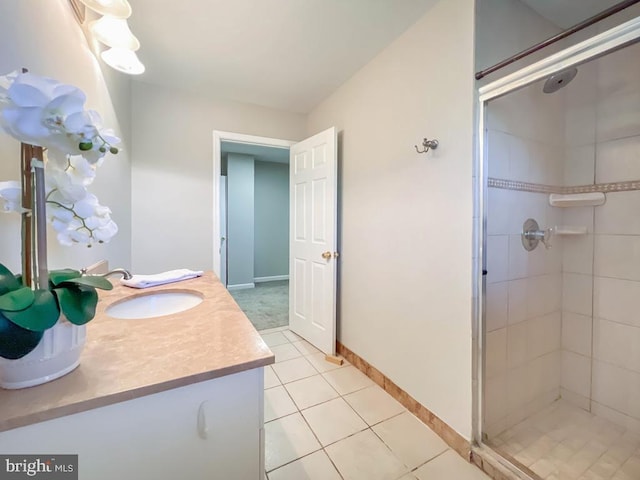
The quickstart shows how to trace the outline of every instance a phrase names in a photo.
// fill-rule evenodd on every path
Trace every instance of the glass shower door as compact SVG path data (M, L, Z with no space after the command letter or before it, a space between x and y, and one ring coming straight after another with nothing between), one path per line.
M485 104L486 258L483 379L483 441L531 477L549 479L640 479L640 321L637 313L640 309L640 60L640 43L579 65L577 70L562 70L525 87L489 101Z

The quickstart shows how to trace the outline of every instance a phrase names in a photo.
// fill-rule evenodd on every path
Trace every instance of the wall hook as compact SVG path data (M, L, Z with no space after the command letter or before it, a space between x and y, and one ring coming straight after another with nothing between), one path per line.
M416 149L417 153L426 153L431 149L436 150L439 144L438 140L433 139L431 140L426 139L428 138L424 138L422 145L424 148L421 152L415 144L414 146Z

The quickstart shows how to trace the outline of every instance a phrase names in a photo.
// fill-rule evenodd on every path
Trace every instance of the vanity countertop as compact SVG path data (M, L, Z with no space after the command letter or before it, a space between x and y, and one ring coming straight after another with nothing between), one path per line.
M275 361L273 354L214 273L205 273L202 277L145 289L134 289L117 284L112 291L99 291L100 297L95 317L87 326L87 342L77 369L60 379L35 387L17 390L0 390L0 431L7 430L108 405L271 364ZM126 297L162 290L177 291L195 291L204 297L203 302L187 311L150 319L119 319L108 317L104 312L108 306Z

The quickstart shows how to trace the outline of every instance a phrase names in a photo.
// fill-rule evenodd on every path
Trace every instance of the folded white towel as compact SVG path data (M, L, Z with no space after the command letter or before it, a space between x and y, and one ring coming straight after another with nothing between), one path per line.
M121 280L121 283L129 287L138 288L146 288L159 285L176 282L201 276L204 271L195 271L187 269L178 269L157 274L147 275L132 275L132 278L128 280Z

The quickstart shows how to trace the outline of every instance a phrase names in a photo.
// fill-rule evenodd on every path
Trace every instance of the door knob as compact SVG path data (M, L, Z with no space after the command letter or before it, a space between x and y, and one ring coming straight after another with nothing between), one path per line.
M327 251L321 254L322 258L326 260L329 260L332 256L331 252Z

